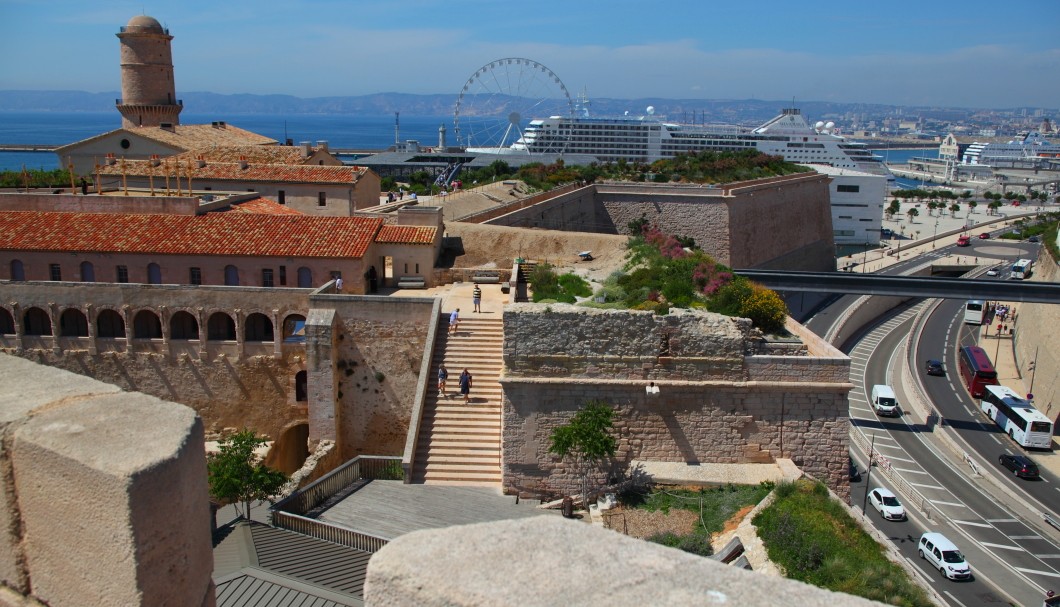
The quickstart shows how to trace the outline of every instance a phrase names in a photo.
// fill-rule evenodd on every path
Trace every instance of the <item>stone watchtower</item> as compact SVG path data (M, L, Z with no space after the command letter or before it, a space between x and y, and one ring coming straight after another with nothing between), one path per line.
M165 123L178 125L182 105L175 97L174 73L170 42L173 38L157 20L144 14L132 18L117 35L121 44L122 99L117 100L117 109L122 115L122 127L159 126Z

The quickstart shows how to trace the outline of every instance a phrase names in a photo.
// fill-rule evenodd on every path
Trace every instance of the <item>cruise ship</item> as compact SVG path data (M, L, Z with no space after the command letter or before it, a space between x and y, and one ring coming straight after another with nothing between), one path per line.
M967 146L962 159L963 164L970 164L996 166L1015 161L1036 161L1043 162L1047 159L1060 158L1060 146L1047 141L1037 130L1019 134L1016 139L1003 143L985 143L975 142Z
M573 117L559 116L532 120L511 148L513 152L581 154L594 156L603 162L625 161L650 163L682 153L707 150L716 151L732 151L755 149L764 153L783 156L788 161L803 164L821 164L892 177L880 157L875 155L862 143L850 141L834 133L834 123L818 122L812 125L805 120L799 109L791 108L756 128L720 124L692 125L669 122L655 117L653 107L648 107L646 116L590 117L585 109Z

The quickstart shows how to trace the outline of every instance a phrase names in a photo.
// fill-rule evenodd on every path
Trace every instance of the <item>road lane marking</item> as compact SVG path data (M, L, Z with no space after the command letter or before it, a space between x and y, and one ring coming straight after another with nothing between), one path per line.
M1001 549L1011 550L1016 551L1025 551L1022 547L1016 546L996 544L987 542L979 542L980 545L985 546Z
M970 521L953 520L953 522L957 524L977 527L988 528L994 528L989 524Z
M1009 539L1044 539L1040 537L1042 536L1035 535L1008 535Z
M1018 523L1019 521L1015 519L1011 518L1004 519L984 519L988 522L993 523Z
M944 505L956 507L968 508L968 506L964 504L960 503L949 502L940 500L930 500L932 504L939 505Z
M1041 554L1036 556L1041 559L1048 558L1060 558L1060 554Z
M1002 444L1000 440L996 436L992 435L990 435L990 439L991 437L996 443L1000 445Z
M1052 577L1060 578L1060 573L1047 571L1035 570L1026 568L1016 567L1012 567L1016 570L1024 573L1047 576Z
M893 467L893 469L901 472L905 472L915 474L920 474L927 475L930 474L922 470L915 470Z
M957 599L952 593L948 591L944 591L944 593L948 596L951 601L960 607L966 607L965 605L958 600Z
M909 483L910 485L923 488L939 490L945 490L945 488L940 486L914 483Z
M914 460L900 457L892 455L887 455L889 456L885 456L890 460L893 460L906 462L913 463L918 463Z

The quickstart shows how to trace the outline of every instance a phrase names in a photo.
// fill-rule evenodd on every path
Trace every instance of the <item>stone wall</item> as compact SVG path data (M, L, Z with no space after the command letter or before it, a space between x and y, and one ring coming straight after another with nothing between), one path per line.
M1060 323L1060 305L1023 303L1018 305L1018 324L1015 330L1014 344L1016 361L1026 383L1030 385L1029 364L1036 360L1037 369L1034 374L1033 392L1035 396L1035 406L1056 423L1060 424L1060 352L1056 345ZM1036 261L1031 280L1060 283L1060 268L1043 245Z
M794 175L714 186L623 183L602 183L560 194L550 199L491 220L489 224L599 233L623 234L628 232L628 224L643 217L669 234L692 237L701 248L721 263L737 268L759 268L822 271L834 270L834 245L827 176L816 173Z
M584 309L565 305L514 304L505 308L505 352L503 432L504 490L526 496L551 496L578 492L577 472L547 452L552 430L565 423L589 400L602 400L616 408L615 431L619 444L614 467L599 474L598 482L606 482L633 460L728 463L769 462L785 456L841 494L847 495L846 469L848 420L849 359L818 340L809 350L816 355L748 356L755 339L747 321L708 313L681 310L664 317L647 312ZM652 380L661 388L658 395L647 395L645 386Z

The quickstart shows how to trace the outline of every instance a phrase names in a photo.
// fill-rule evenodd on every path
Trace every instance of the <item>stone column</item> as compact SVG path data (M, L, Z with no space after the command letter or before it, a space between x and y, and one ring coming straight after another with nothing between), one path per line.
M59 317L57 313L58 307L55 302L48 302L47 305L48 313L51 320L52 338L52 350L54 355L59 356L62 352L59 341L60 329Z
M98 354L98 348L96 340L96 335L97 331L96 326L96 309L94 305L90 303L85 305L83 310L87 320L88 325L87 329L88 333L88 353L90 356L94 356Z
M244 360L245 356L244 348L245 346L245 333L244 324L245 318L242 310L238 308L232 311L234 316L237 347L237 362Z
M272 309L272 319L274 330L274 360L282 360L283 328L278 309Z

